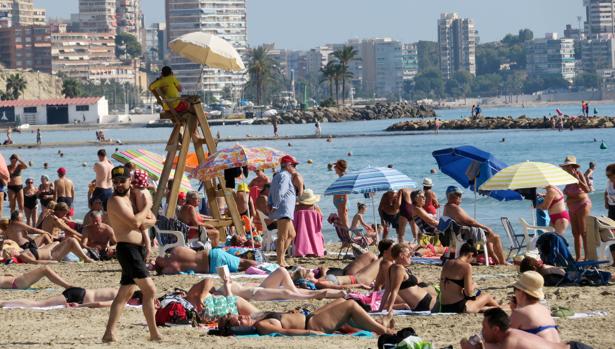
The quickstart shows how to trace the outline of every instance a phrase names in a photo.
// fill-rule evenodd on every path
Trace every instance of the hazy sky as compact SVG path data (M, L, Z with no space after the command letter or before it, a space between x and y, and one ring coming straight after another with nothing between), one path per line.
M321 44L343 42L350 38L360 38L389 36L401 41L410 42L421 40L437 40L436 22L441 12L457 12L462 16L474 19L482 43L501 39L507 33L516 32L521 28L531 28L537 37L542 37L547 32L558 32L562 34L566 23L578 27L577 16L584 16L585 12L581 0L248 0L248 38L251 45L275 42L277 47L299 49L307 49ZM35 5L47 8L48 17L69 17L69 13L76 13L78 9L78 0L35 0ZM164 21L164 0L142 0L146 23Z

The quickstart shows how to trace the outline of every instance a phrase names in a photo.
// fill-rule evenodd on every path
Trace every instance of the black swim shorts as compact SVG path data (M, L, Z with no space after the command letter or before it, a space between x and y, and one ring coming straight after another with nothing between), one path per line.
M83 304L84 299L86 291L84 288L75 287L71 287L66 289L65 290L62 294L65 298L67 303L72 303Z
M143 279L149 277L149 272L146 266L145 260L146 256L146 251L145 246L122 242L117 242L116 255L122 269L120 285L130 285L135 284L134 279Z

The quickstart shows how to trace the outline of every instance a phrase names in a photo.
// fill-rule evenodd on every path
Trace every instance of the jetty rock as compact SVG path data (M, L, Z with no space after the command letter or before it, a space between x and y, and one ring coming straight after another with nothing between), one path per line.
M316 107L306 111L296 110L286 111L276 115L278 124L295 124L321 122L335 122L390 119L411 118L434 118L435 112L429 107L407 102L400 102L396 103L377 103L373 105L346 107ZM254 124L271 124L271 118L255 119Z
M510 116L506 117L490 117L468 118L448 120L439 120L440 125L439 130L458 130L489 129L493 130L500 129L547 129L558 128L558 120L550 118L530 118L523 116L515 118ZM593 117L563 117L563 128L568 129L572 128L579 129L604 128L613 128L615 125L615 117L599 116ZM409 120L397 123L387 128L386 131L410 131L435 130L435 118L427 120Z

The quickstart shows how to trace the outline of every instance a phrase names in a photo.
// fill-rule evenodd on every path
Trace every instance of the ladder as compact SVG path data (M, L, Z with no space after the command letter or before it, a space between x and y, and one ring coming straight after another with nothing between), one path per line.
M174 126L165 149L167 153L163 169L155 195L152 209L156 214L160 206L169 180L175 157L178 156L178 160L172 180L168 205L165 213L165 217L174 217L175 215L180 186L185 170L185 163L191 143L196 153L199 165L205 164L206 158L206 153L203 147L205 145L209 154L217 152L217 146L210 129L200 98L196 96L181 97L190 104L189 110L180 114L172 108L159 114L161 119L169 119L173 122ZM226 240L226 228L233 225L236 233L241 236L245 235L244 226L235 201L233 190L226 188L223 176L218 176L204 181L205 189L210 210L213 219L206 222L218 229L221 242ZM230 217L222 215L217 199L222 199L226 204ZM162 99L160 92L156 91L155 95L160 105L168 105L166 100Z

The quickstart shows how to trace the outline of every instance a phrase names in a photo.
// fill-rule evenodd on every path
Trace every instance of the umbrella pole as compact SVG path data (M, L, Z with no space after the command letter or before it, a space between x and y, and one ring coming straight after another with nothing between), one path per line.
M372 204L372 211L374 222L374 227L376 231L376 242L379 243L380 241L380 234L378 230L377 220L376 213L374 196L370 193Z
M477 200L476 183L476 178L474 181L474 199L475 197L474 206L474 219L476 219L477 209Z

